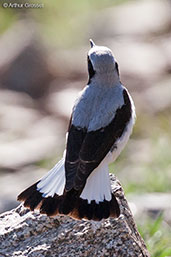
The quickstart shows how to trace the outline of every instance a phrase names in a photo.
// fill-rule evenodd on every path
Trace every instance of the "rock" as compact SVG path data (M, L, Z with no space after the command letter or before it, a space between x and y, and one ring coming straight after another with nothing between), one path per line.
M41 257L46 256L94 256L106 256L119 257L123 256L132 257L150 256L143 240L138 232L120 184L113 174L111 175L112 189L119 201L121 210L121 216L117 219L113 219L111 218L100 222L84 221L80 221L74 220L68 217L57 216L53 218L46 217L37 213L33 213L24 208L22 204L17 207L17 208L5 213L1 214L0 219L0 256L8 256L12 257L17 256L37 256Z
M122 73L131 74L138 77L142 77L148 80L149 79L153 79L162 75L166 71L167 67L167 61L164 54L163 53L163 47L162 49L158 43L154 44L147 42L139 41L131 39L126 38L122 41L118 42L113 40L109 42L114 52L116 48L116 59L118 59L121 72ZM141 85L142 88L145 85Z
M71 84L70 82L67 89L62 90L58 92L53 93L49 95L48 100L47 108L50 113L57 114L68 119L69 120L71 116L73 106L75 101L78 96L78 93L81 91L76 87L75 89L74 87L76 83ZM78 84L81 85L81 82Z
M8 89L20 92L25 92L33 98L39 98L45 95L48 91L48 86L51 80L52 80L52 76L49 71L46 54L47 56L46 50L42 43L36 30L36 24L28 19L16 22L2 37L0 41L0 46L2 53L2 57L0 61L0 82L2 88Z
M59 129L58 125L52 119L48 118L43 119L38 121L34 124L30 125L30 128L24 136L24 138L14 138L7 142L2 142L0 148L0 169L17 169L22 166L35 163L47 158L53 155L53 153L60 149L63 144L64 143L62 139L64 138L63 133ZM55 130L56 127L56 132Z
M15 91L8 90L2 89L4 90L0 90L0 108L1 110L1 106L17 106L15 105L23 106L29 108L36 108L36 106L35 102L30 96L26 94L21 92L19 93Z
M170 76L165 76L162 80L156 81L155 84L141 92L141 94L137 93L134 93L134 99L136 99L136 101L135 105L139 108L141 112L145 112L149 114L155 114L163 112L167 110L170 110L171 106L170 83L171 85L171 76L169 75Z
M43 176L48 170L47 170L37 167L33 165L27 165L27 166L16 172L12 171L13 172L2 172L0 176L0 186L1 190L0 199L0 213L7 211L18 206L18 203L16 197L22 190L32 184ZM56 158L59 159L59 156Z
M170 38L170 30L171 18L170 13L171 7L168 0L160 1L162 0L145 0L141 1L128 1L124 4L104 9L93 16L90 29L90 34L95 35L94 38L96 44L105 45L112 49L116 59L118 62L121 75L121 81L130 87L139 90L140 86L142 90L147 87L154 81L161 79L168 71L170 72L171 63ZM156 15L156 13L160 13L160 15Z
M24 166L26 165L35 163L47 158L48 158L53 155L57 148L59 149L61 145L59 141L55 136L56 135L49 135L43 132L47 132L42 130L43 133L39 136L22 139L18 139L8 143L2 143L0 147L0 156L1 154L0 165L1 169L18 169L18 167Z
M65 136L66 126L65 128L62 120L40 112L38 109L33 108L34 106L30 100L25 94L15 93L7 91L3 91L2 96L0 93L0 142L1 140L0 149L0 169L4 171L5 170L16 170L22 166L35 163L50 157L59 150L60 153L65 140ZM25 106L22 101L26 102ZM22 100L19 100L21 96Z
M128 2L123 5L119 5L114 7L105 9L93 16L94 20L93 24L91 24L92 34L95 34L92 32L96 32L96 34L102 38L110 37L115 35L115 40L118 36L118 38L132 36L136 36L137 40L145 35L154 34L159 33L166 28L170 27L171 18L170 13L171 8L169 0L142 0L144 1ZM155 14L160 13L160 16ZM105 29L101 28L105 27Z
M167 63L168 68L168 72L171 73L171 43L170 45L171 39L171 33L169 34L165 34L165 36L160 39L160 43L162 48L163 48L163 50Z
M142 220L143 217L151 216L154 220L160 213L163 213L164 219L168 224L171 224L171 204L170 206L171 200L171 193L163 193L155 192L153 193L148 193L141 195L129 195L130 205L130 207L136 219Z

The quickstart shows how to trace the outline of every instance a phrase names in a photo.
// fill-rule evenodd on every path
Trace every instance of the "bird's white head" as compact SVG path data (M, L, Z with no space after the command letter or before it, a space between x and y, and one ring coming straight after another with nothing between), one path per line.
M98 46L94 43L92 39L90 39L90 42L91 48L88 53L88 68L90 81L94 76L99 77L97 76L103 77L101 76L105 77L106 80L109 75L110 79L112 76L116 78L114 79L118 79L119 77L118 65L113 55L112 51L108 48L104 46Z

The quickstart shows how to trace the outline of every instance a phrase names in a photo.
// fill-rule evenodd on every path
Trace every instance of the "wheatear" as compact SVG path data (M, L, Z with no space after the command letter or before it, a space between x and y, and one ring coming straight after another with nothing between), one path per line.
M106 47L96 45L90 39L91 48L88 54L88 65L89 79L88 83L81 93L74 105L70 121L67 137L66 149L61 160L44 177L24 191L18 197L18 201L24 201L24 206L30 208L32 211L37 208L42 213L52 216L59 214L64 214L79 219L99 220L110 217L118 217L120 214L120 209L117 201L111 189L108 166L109 163L115 161L125 146L132 131L135 119L135 110L133 101L126 88L121 84L119 76L118 65L110 49Z

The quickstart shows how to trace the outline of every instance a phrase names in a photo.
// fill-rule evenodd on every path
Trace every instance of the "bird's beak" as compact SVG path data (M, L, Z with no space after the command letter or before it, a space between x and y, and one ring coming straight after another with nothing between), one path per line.
M95 46L95 44L92 39L88 40L90 41L90 44L91 48Z

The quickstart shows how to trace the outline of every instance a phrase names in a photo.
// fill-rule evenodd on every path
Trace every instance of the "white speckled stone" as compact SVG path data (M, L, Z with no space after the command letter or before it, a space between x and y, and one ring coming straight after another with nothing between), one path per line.
M1 214L0 219L0 256L21 257L30 256L28 257L33 257L74 256L108 256L117 257L121 256L134 257L150 256L143 240L138 232L126 199L120 184L113 174L111 176L112 189L119 201L121 210L121 216L117 219L113 219L111 218L97 223L90 221L80 221L74 220L68 217L61 216L57 216L54 218L49 218L40 214L31 212L24 208L22 204L17 207L17 208L5 213Z

